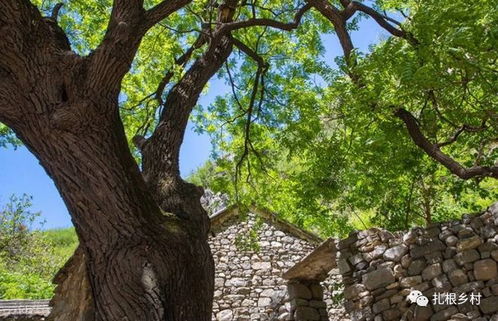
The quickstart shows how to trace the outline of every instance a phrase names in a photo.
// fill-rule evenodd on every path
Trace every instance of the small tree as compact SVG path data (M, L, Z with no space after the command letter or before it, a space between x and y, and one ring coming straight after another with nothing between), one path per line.
M29 252L32 245L32 236L31 229L33 224L40 215L40 212L33 212L29 210L32 205L32 197L24 194L19 197L14 195L10 196L9 201L0 211L0 256L7 260L18 260Z
M40 212L34 212L30 210L32 197L24 194L20 196L12 195L0 211L0 298L5 299L32 298L47 298L52 295L54 287L51 280L57 269L61 267L64 259L55 255L54 247L42 231L35 229L35 223L40 216Z

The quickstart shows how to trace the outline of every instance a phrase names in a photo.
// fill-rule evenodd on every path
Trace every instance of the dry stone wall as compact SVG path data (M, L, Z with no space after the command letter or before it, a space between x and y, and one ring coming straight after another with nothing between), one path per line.
M307 254L312 251L315 245L307 241L285 232L266 221L262 220L257 215L250 213L246 218L235 216L214 228L215 236L210 239L210 243L216 267L213 320L225 321L238 320L249 320L253 321L264 320L286 320L289 312L289 306L286 302L287 290L287 282L281 277L284 272L298 262Z
M407 232L393 233L379 229L373 229L352 233L349 238L339 242L338 264L345 286L345 307L353 321L362 320L386 321L395 320L427 320L434 321L451 320L498 321L498 202L485 212L478 215L465 215L462 220L445 223L435 224L427 228L415 228ZM410 297L420 295L412 291L418 291L429 300L426 307L422 301L411 303Z
M288 292L291 305L290 316L287 320L292 320L303 321L314 320L327 321L329 320L327 308L327 305L324 299L324 289L319 282L309 281L291 281L288 286Z

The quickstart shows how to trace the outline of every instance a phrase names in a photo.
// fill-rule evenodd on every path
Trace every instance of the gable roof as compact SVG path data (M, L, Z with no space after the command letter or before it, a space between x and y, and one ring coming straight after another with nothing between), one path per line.
M323 239L318 236L284 220L276 215L276 214L267 209L254 206L250 206L249 211L250 212L257 215L277 227L281 230L301 239L317 245L323 242ZM236 217L240 212L239 206L235 205L232 205L215 213L210 216L211 222L211 226L214 227L219 226L231 218Z

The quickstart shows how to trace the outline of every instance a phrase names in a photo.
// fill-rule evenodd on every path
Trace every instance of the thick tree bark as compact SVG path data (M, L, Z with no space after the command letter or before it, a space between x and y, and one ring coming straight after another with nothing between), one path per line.
M89 57L80 57L72 52L65 36L52 19L42 17L28 1L4 0L0 3L0 121L12 128L30 151L36 156L60 192L70 213L80 241L80 248L57 279L60 291L75 283L79 285L69 297L62 298L60 294L54 299L66 300L67 305L55 303L52 319L61 320L109 321L122 320L211 320L213 284L213 263L207 240L208 218L199 201L201 191L179 179L163 183L161 197L168 199L181 199L184 217L166 213L158 206L154 193L148 187L129 150L118 110L119 83L127 69L144 31L129 26L148 15L137 9L134 14L119 14L120 1L116 1L113 15L123 21L111 22L103 44ZM123 42L131 46L131 53L124 50ZM117 32L115 28L127 28L130 32ZM81 273L81 278L75 277L74 272ZM169 184L181 187L172 189ZM158 20L156 11L152 17ZM81 305L73 306L77 300ZM116 56L116 49L122 56ZM160 6L157 10L168 9Z
M129 152L118 115L105 120L102 124L90 124L74 132L61 130L54 126L50 118L42 114L32 118L26 117L22 124L15 123L12 127L53 179L71 213L86 259L86 266L94 300L95 320L206 320L210 318L211 305L213 265L205 232L198 233L186 220L161 212L148 190L140 172ZM206 216L199 205L193 202L200 197L198 193L187 197L194 203L183 207L190 211L186 215ZM188 199L183 195L172 194L165 197ZM192 191L174 190L175 193ZM208 231L206 226L200 231Z

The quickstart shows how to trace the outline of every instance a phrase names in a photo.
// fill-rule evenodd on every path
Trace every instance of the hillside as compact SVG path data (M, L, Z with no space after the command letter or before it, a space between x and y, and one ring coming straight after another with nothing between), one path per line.
M74 251L78 243L74 228L65 228L31 232L25 236L24 244L27 246L20 246L10 251L5 250L0 253L0 299L46 299L51 298L53 292L54 286L51 281L53 277L71 255Z

